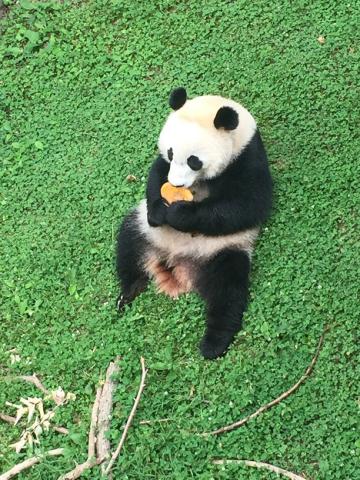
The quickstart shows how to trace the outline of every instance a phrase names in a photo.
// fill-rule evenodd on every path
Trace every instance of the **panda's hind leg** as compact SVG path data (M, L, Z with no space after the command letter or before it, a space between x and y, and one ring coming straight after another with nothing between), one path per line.
M225 354L235 335L241 328L243 314L247 304L248 290L248 280L250 268L250 260L246 252L233 249L225 249L204 264L199 270L197 282L197 289L207 305L207 324L205 333L200 345L200 349L203 356L208 359L213 359Z
M149 244L144 236L140 231L138 227L138 220L137 211L135 210L126 216L122 223L117 237L116 256L116 266L118 278L121 286L121 291L117 301L117 307L120 312L125 306L133 301L147 286L149 279L144 267L146 253L149 248Z

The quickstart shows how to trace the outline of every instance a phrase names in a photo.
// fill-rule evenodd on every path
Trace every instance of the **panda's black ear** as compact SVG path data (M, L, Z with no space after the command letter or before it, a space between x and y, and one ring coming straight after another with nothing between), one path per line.
M186 88L180 87L173 90L170 95L169 102L170 107L174 110L177 110L181 108L185 103L187 99L187 94L185 89Z
M218 111L214 119L214 125L216 129L223 128L226 130L232 130L236 129L239 123L238 113L232 108L228 106L222 106Z

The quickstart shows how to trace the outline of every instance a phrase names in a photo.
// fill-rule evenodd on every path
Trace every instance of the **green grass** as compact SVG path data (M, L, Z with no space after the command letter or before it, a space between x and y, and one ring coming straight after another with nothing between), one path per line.
M77 401L61 409L55 421L71 429L69 438L50 433L42 439L41 449L67 447L66 457L47 460L18 478L52 480L85 459L90 410L98 379L116 354L123 356L110 437L115 445L133 402L140 376L139 356L144 355L149 369L147 384L136 418L114 472L117 479L276 479L274 474L236 465L221 467L210 464L213 457L240 458L269 462L314 480L356 480L359 470L358 385L359 253L359 216L355 215L360 199L358 66L359 62L359 18L356 2L312 1L287 2L198 0L33 2L5 0L10 9L0 24L0 160L0 307L0 374L4 376L37 372L49 388L61 387L77 394ZM256 116L266 144L276 187L276 202L273 216L262 233L253 262L251 298L244 329L225 358L211 363L200 358L197 345L202 335L204 308L199 299L192 295L175 302L148 289L120 319L114 309L117 287L114 272L114 233L125 212L143 197L147 173L156 151L157 136L168 111L167 96L171 88L184 84L191 96L215 92L239 100ZM238 430L219 437L202 438L194 434L233 422L279 395L299 379L312 357L325 324L332 325L312 377L291 397ZM20 430L1 423L0 428L0 473L31 453L18 456L7 446L18 438ZM4 403L38 393L31 386L0 380L0 411L12 412ZM139 426L138 420L171 417L171 422ZM16 347L22 360L11 365L9 350ZM101 478L95 469L84 478ZM138 180L130 184L125 177L133 173Z

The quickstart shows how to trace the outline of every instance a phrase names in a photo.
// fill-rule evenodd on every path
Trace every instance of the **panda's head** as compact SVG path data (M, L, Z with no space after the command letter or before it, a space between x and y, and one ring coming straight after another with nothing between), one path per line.
M188 100L185 88L177 88L171 93L169 103L173 110L168 117L161 131L158 144L160 152L164 159L170 163L168 181L175 186L184 186L188 188L198 181L214 178L221 174L225 169L239 154L249 142L253 136L256 129L255 121L248 111L238 103L220 96L201 96Z

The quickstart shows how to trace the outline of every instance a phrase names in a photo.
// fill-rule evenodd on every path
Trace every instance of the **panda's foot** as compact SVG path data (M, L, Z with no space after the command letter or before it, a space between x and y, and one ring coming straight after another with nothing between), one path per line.
M124 310L126 305L130 304L133 300L136 297L128 297L123 294L120 294L117 299L116 302L116 307L119 313L122 313Z
M191 264L190 266L184 262L175 266L172 271L172 274L179 286L181 291L180 293L187 293L191 291L193 287L192 279L191 275L192 271Z
M154 280L156 284L158 292L164 293L173 298L178 298L178 296L189 291L190 289L190 284L186 277L186 268L179 265L172 267L168 267L155 257L150 257L147 263L146 267L149 274Z
M145 290L147 285L148 281L147 279L140 279L134 283L130 289L126 289L126 291L121 292L116 301L116 307L119 313L123 312L126 305L130 304L137 296Z
M233 335L226 332L216 332L208 330L205 334L200 343L200 351L204 358L212 360L225 355L234 337Z
M157 287L158 292L164 293L172 298L177 299L180 294L184 293L184 292L181 286L173 275L171 270L165 270L159 272L155 280Z

